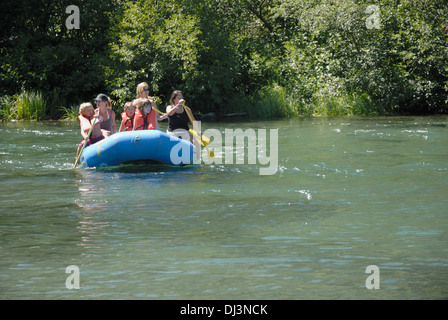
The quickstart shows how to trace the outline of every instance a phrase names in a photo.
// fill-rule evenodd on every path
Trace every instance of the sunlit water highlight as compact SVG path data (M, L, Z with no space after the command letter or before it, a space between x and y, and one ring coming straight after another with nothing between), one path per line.
M408 118L325 118L262 122L202 123L203 128L279 129L278 172L271 176L260 176L258 164L217 164L176 167L160 165L124 165L112 168L90 169L72 169L80 137L78 124L50 123L9 123L0 125L0 290L0 299L448 299L447 199L448 147L448 119L444 117L412 117ZM79 266L81 289L72 291L66 288L66 268L69 264ZM380 269L380 289L367 290L365 268L374 264Z

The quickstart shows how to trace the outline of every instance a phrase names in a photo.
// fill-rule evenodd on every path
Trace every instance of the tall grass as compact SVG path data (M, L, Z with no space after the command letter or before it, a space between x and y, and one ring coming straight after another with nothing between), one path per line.
M46 101L43 96L41 92L27 91L22 91L17 97L16 102L15 100L17 120L41 120L45 118L46 106Z
M384 108L373 102L369 96L365 93L359 94L353 93L349 94L336 91L331 92L321 91L310 99L306 100L296 94L288 92L284 87L275 84L263 88L256 96L256 98L240 98L238 102L234 102L231 107L232 112L246 112L250 117L255 119L288 118L296 116L304 117L317 116L335 116L356 115L371 116L384 114Z
M353 115L372 116L380 115L384 114L384 110L379 104L375 104L367 94L363 93L364 94L342 94L331 96L321 97L313 101L314 115L333 116Z
M0 97L0 119L8 121L11 120L36 120L34 121L42 120L46 118L46 114L47 102L40 91L30 91L22 90L18 95L10 96L4 96Z
M262 88L257 94L247 97L237 97L225 108L224 112L236 112L247 113L250 118L257 119L289 118L293 117L358 115L371 116L385 114L385 109L375 102L365 93L345 93L338 90L330 90L322 89L309 100L302 99L297 93L290 92L285 88L275 83ZM22 90L20 94L13 96L0 96L0 120L43 120L46 116L46 110L49 105L49 114L65 121L77 121L78 113L78 106L63 107L67 104L65 100L60 98L59 92L55 91L46 100L40 92Z
M288 94L287 90L283 87L277 84L273 84L262 89L260 93L259 98L249 112L252 117L259 118L274 118L291 117L305 111L306 107L302 101Z
M5 120L7 121L12 120L17 118L17 112L13 97L7 96L1 96L0 99L0 120L4 121Z
M302 99L291 96L284 87L274 84L265 87L252 97L237 97L230 103L226 111L229 112L238 112L247 113L250 118L257 119L287 118L299 115L311 116L313 112L312 106L308 104Z
M61 111L63 112L63 116L62 116L61 120L68 121L77 121L79 113L79 109L77 105L66 108L67 107L61 107L60 110Z

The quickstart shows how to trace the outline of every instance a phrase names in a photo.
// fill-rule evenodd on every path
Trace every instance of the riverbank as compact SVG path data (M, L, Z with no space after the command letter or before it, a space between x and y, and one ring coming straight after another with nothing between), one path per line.
M235 119L242 119L263 120L302 117L329 116L406 116L446 114L444 106L439 107L439 112L400 112L400 109L394 110L394 108L375 103L366 94L358 95L340 95L323 97L306 102L300 99L295 99L287 95L284 89L277 88L277 90L261 96L256 100L244 96L218 111L199 112L193 109L196 117L202 121L225 121ZM44 97L40 91L23 91L17 95L0 97L0 121L21 120L66 120L77 121L78 113L78 104L70 107L65 107L62 101L56 101L50 97ZM119 121L122 107L113 102L113 107ZM164 110L163 105L158 108Z

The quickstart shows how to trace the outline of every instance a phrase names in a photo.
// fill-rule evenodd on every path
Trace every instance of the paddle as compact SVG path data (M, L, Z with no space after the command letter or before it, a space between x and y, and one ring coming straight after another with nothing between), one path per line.
M193 135L199 143L203 145L206 149L208 153L208 156L212 158L213 157L215 156L214 152L210 150L207 146L207 145L201 143L202 139L198 139L200 138L195 134L193 134ZM191 123L194 127L194 123L192 115L191 115L189 110L184 106Z
M210 143L210 139L207 137L201 134L200 140L200 144L205 147L207 145ZM189 132L194 136L198 137L199 135L198 131L197 131L193 129L189 129ZM156 108L153 108L162 115L164 115L166 114L162 112ZM192 121L190 116L189 116L190 120L191 121ZM187 111L187 115L189 115L188 112ZM193 125L193 122L192 123Z
M210 139L205 136L201 134L200 141L201 145L205 147L206 146L210 143ZM189 129L189 132L193 135L194 135L198 136L198 132L197 131L193 129Z
M84 143L82 149L81 149L77 158L74 165L73 169L76 168L77 165L81 155L86 145L94 126L98 117L96 116L95 115L94 120L89 131L86 139L84 139Z

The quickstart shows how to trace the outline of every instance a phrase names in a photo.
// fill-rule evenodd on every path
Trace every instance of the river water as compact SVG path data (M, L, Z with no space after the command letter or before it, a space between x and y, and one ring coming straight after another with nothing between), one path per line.
M242 163L219 162L179 167L143 164L94 169L72 168L75 161L75 149L80 140L79 124L18 122L0 124L0 299L313 299L448 299L448 196L448 117L317 118L259 122L203 123L201 127L224 133L226 129L253 129L258 135L263 130L269 133L278 132L278 164L276 174L260 175L261 163L250 163L245 156ZM222 160L226 152L216 149L216 158ZM81 287L73 289L78 280Z

